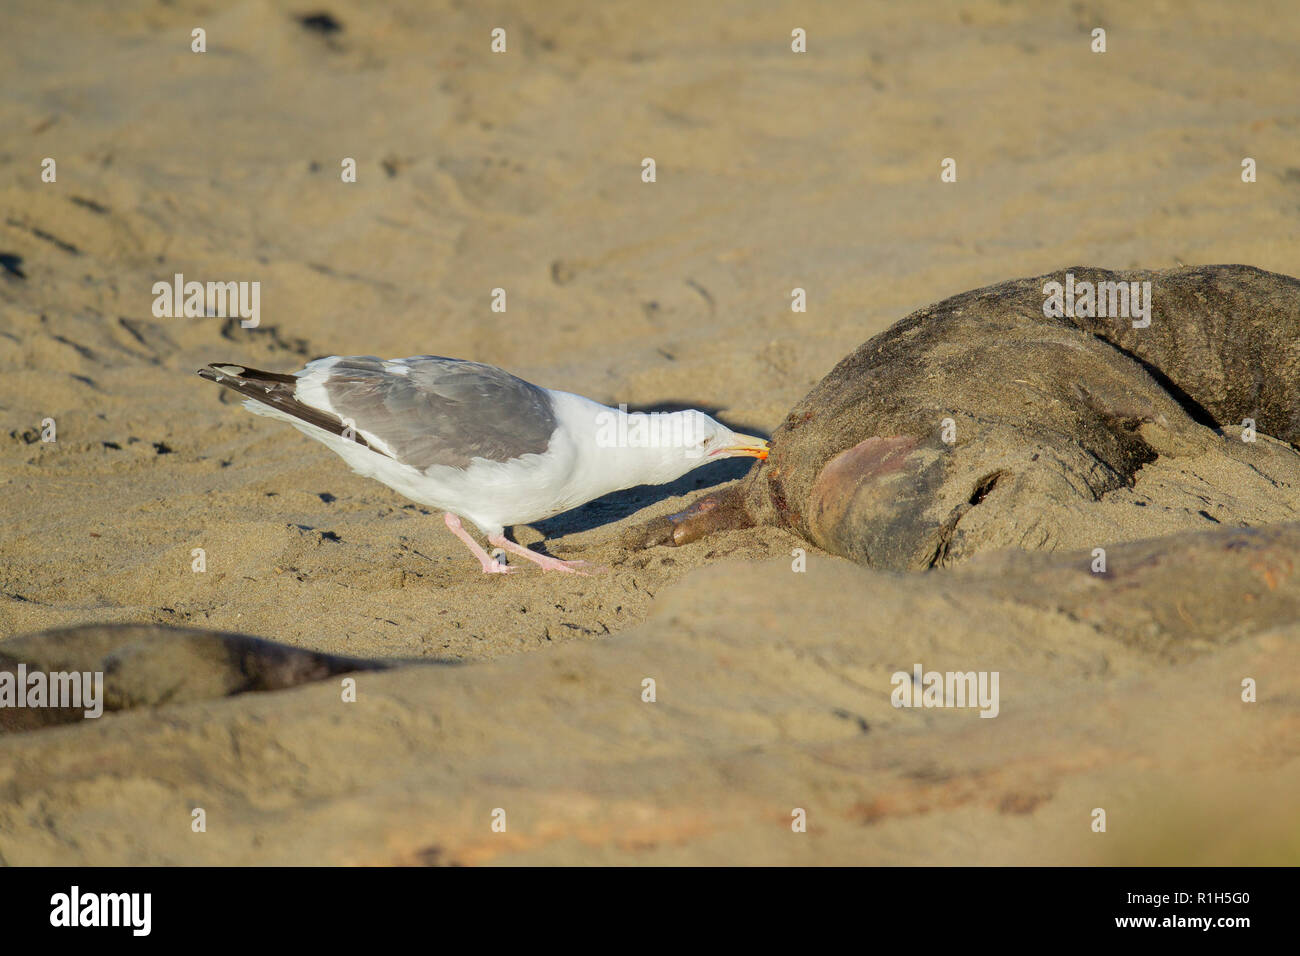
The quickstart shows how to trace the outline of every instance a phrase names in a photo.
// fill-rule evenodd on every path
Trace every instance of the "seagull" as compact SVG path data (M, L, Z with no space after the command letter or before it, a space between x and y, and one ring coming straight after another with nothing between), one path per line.
M463 521L470 521L494 546L550 570L582 574L583 561L562 561L519 545L505 536L505 527L535 522L577 507L602 495L640 485L669 483L705 463L741 455L766 460L769 446L762 438L738 434L695 408L669 413L629 413L624 405L613 409L577 394L539 387L489 364L429 355L392 359L364 356L331 356L314 360L294 373L268 372L233 363L209 364L197 374L245 396L244 409L286 422L336 452L357 474L375 479L412 501L443 511L445 524L470 550L485 573L509 573L516 568L493 559L464 528Z

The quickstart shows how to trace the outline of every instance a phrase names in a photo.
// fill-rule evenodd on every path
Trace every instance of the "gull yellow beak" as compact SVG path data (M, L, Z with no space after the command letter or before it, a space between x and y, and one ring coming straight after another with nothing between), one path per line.
M754 457L760 460L767 460L769 452L769 443L765 440L754 436L736 435L736 441L731 445L718 449L710 454L710 457Z

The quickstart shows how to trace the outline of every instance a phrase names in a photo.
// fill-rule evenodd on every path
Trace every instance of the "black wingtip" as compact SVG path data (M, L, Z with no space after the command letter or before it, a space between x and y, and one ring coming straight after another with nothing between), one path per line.
M246 398L278 410L333 434L343 436L386 457L391 457L385 452L375 448L351 426L345 426L338 417L302 403L295 398L292 388L300 381L296 376L255 369L234 363L213 363L196 371L199 376L237 392Z
M197 374L206 378L211 378L218 375L223 375L239 377L251 370L237 363L210 363L203 368L197 370Z
M269 383L297 384L298 379L295 375L255 369L238 363L210 363L204 368L197 370L197 374L210 381L219 382L227 378L240 379L257 382Z

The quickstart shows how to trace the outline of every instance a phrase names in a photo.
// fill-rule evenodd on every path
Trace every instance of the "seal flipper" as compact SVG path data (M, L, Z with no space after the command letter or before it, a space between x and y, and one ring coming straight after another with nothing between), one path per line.
M745 508L740 485L735 485L722 491L710 493L698 499L681 511L665 517L656 518L630 530L623 541L626 546L633 549L642 549L657 546L681 546L722 530L753 527L755 523Z

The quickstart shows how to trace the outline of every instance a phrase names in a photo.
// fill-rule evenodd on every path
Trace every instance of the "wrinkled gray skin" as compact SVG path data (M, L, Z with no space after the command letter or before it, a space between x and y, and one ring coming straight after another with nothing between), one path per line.
M684 512L641 529L636 544L681 544L721 528L775 523L832 552L873 567L906 570L951 563L979 550L1040 545L1052 536L1034 525L1050 519L1053 506L1094 502L1133 483L1137 470L1159 458L1202 455L1216 443L1239 456L1239 426L1250 417L1260 433L1294 444L1300 441L1300 281L1240 264L1117 273L1083 266L973 290L919 310L863 344L834 368L788 415L772 438L770 457L735 487L700 500ZM1078 281L1151 282L1150 327L1134 328L1132 318L1045 318L1045 283L1063 282L1067 271ZM968 534L961 524L976 507L982 509L979 535ZM955 424L955 442L942 441L943 420Z

